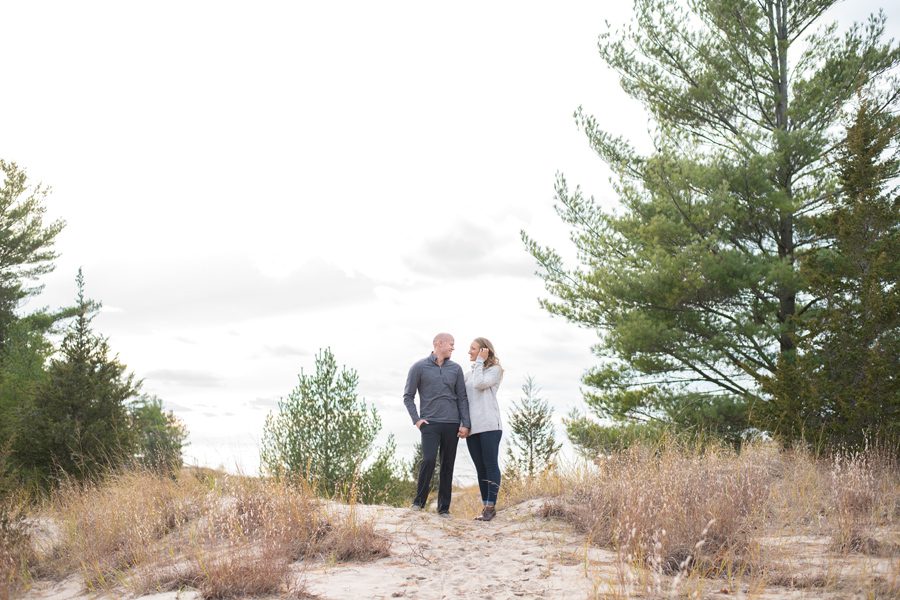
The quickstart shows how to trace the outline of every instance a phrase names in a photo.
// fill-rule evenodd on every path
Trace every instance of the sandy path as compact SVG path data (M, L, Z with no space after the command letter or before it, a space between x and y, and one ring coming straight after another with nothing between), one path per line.
M448 598L508 599L529 598L587 598L597 580L615 580L614 553L584 546L583 538L561 522L533 517L535 503L527 503L499 512L495 520L485 523L454 518L440 519L436 514L384 507L361 507L364 518L374 517L378 529L392 538L391 556L371 563L346 565L312 565L300 576L310 592L322 598L413 598L425 600Z

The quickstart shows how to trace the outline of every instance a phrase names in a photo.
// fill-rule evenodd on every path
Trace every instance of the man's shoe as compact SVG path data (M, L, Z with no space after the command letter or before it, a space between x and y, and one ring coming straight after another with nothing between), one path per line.
M489 521L493 519L496 515L496 510L494 506L485 506L483 510L482 514L478 520L485 521Z
M438 515L439 517L447 519L451 518L451 516L449 512L442 512L438 513Z
M410 510L413 511L417 512L422 510L422 507L414 503L410 506Z

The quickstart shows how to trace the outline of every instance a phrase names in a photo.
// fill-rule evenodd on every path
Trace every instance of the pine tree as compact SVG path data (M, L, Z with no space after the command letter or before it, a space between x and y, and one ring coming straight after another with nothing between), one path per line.
M278 477L305 478L314 483L320 493L330 496L347 494L355 479L362 474L363 461L370 455L376 435L382 426L375 407L370 408L357 394L358 376L355 370L344 368L339 369L331 350L327 348L318 353L315 359L315 373L308 375L301 370L298 384L287 397L279 400L277 410L266 417L261 445L261 463L268 472Z
M558 213L570 228L579 264L567 267L560 254L522 233L527 248L538 263L551 299L542 301L543 307L601 335L596 351L601 363L585 376L585 401L598 416L624 421L657 421L719 434L737 443L772 399L772 387L785 387L801 341L811 332L813 315L822 302L805 281L800 265L819 248L829 244L831 234L816 228L816 218L838 186L834 149L841 144L838 126L861 84L871 89L882 112L895 109L899 95L890 74L900 65L900 46L882 40L886 22L882 13L838 36L834 27L814 28L834 0L636 0L633 25L601 35L599 50L604 61L620 75L623 90L645 106L653 121L654 150L643 156L625 140L603 130L601 120L578 110L575 117L596 153L610 166L621 210L607 211L560 176L556 187Z
M52 249L53 242L64 226L64 222L60 220L44 224L46 209L44 202L50 190L41 185L29 189L26 172L15 164L0 160L0 170L3 180L0 186L0 349L6 342L8 329L17 318L14 312L22 300L38 291L37 287L27 288L27 282L53 270L53 260L58 256Z
M531 478L553 465L554 460L562 445L556 442L552 420L553 410L546 401L538 396L540 390L535 384L533 377L528 376L522 387L523 397L515 403L508 420L511 433L509 444L507 448L507 473L512 474L521 474Z
M107 340L91 331L91 322L100 305L84 296L84 278L80 268L77 277L77 315L65 334L58 357L52 360L47 370L46 380L37 391L34 404L22 420L22 434L16 437L13 457L25 478L43 487L51 486L58 475L64 474L80 479L92 478L130 461L135 452L135 436L131 426L127 405L138 393L140 384L110 352Z

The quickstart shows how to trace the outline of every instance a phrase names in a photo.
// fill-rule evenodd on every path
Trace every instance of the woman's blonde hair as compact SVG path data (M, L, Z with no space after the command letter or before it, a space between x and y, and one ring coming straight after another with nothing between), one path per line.
M473 341L481 348L487 348L489 352L488 356L484 363L484 368L488 368L492 366L497 365L501 370L503 370L499 359L496 354L492 343L487 339L483 337L478 337Z

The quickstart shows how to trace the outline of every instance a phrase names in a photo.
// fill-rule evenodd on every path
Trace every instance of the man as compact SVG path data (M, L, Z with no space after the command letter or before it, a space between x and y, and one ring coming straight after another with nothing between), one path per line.
M417 493L412 506L412 510L420 510L425 507L435 467L438 450L440 450L441 463L438 494L438 515L449 518L452 487L452 479L458 440L467 436L471 425L463 371L459 365L449 359L454 349L454 338L448 333L439 333L433 340L433 352L427 357L415 363L410 369L404 391L404 401L413 423L421 431L422 461L418 474ZM417 391L419 396L419 411L417 412L414 400Z

